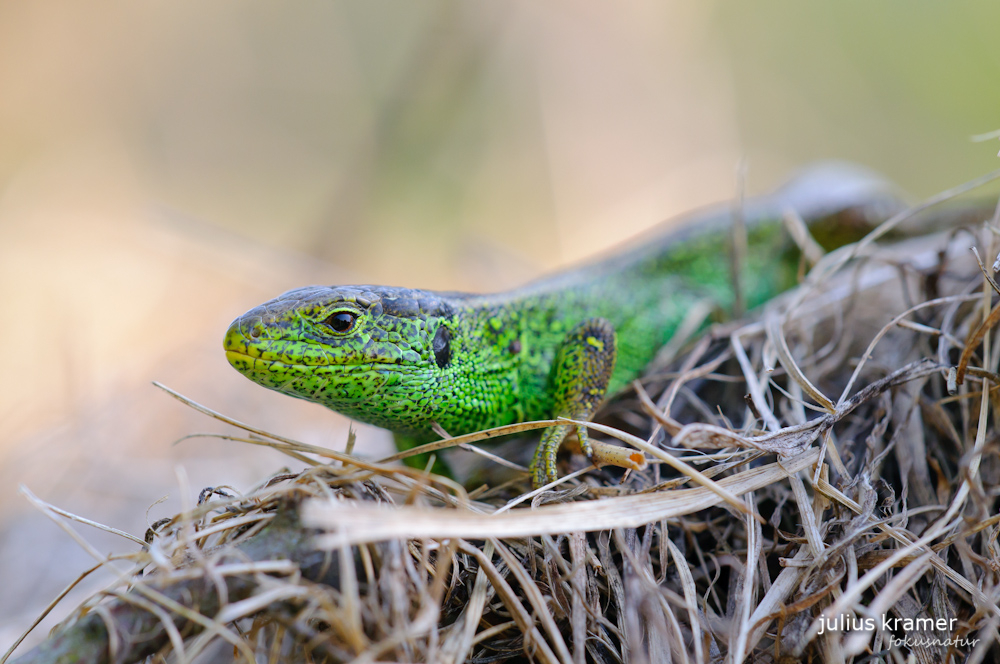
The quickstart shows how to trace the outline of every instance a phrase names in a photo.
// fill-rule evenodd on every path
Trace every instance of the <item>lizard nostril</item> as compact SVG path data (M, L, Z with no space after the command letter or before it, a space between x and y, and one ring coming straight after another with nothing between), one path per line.
M253 340L259 339L264 334L264 326L260 316L252 316L241 319L239 327L241 333Z

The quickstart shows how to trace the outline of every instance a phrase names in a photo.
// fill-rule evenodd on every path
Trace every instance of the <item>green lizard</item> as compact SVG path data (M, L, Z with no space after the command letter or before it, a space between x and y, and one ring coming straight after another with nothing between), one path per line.
M603 260L559 273L508 292L483 295L364 285L302 288L288 292L240 316L230 326L223 341L228 361L246 377L268 388L325 405L352 418L392 430L401 446L436 440L434 422L454 436L516 422L563 417L588 421L604 400L636 379L695 304L709 297L724 309L733 303L728 252L733 207L696 214L691 225ZM835 230L844 216L869 222L899 208L893 189L866 174L829 166L807 172L772 195L746 201L740 208L747 225L748 246L740 280L747 306L754 307L795 284L797 269L796 251L780 220L789 208L811 223L833 219ZM585 427L562 425L546 429L534 456L531 476L536 487L557 478L556 454L564 438L575 428L584 454L592 453Z

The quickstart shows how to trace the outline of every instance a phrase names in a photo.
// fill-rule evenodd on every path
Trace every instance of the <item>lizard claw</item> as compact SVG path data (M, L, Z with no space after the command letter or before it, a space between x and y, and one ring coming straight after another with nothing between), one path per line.
M569 424L547 428L537 448L530 468L532 475L533 488L537 488L558 480L557 457L558 450L570 429Z

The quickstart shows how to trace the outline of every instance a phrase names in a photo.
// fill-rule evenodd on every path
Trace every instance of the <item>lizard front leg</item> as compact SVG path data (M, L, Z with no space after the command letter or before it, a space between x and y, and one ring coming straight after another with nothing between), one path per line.
M591 318L580 323L571 331L557 352L550 379L555 402L553 417L565 417L577 420L589 420L602 402L607 390L616 361L616 335L611 323L603 318ZM546 429L535 453L531 468L534 487L538 487L557 479L556 458L559 447L574 425L561 425ZM593 452L585 426L576 426L581 449L589 458Z

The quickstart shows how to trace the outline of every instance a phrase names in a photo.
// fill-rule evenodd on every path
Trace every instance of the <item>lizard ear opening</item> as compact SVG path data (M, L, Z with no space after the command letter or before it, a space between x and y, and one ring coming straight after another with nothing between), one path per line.
M432 348L437 366L442 369L448 366L450 362L452 353L450 345L451 339L451 333L443 323L437 329L432 341Z

